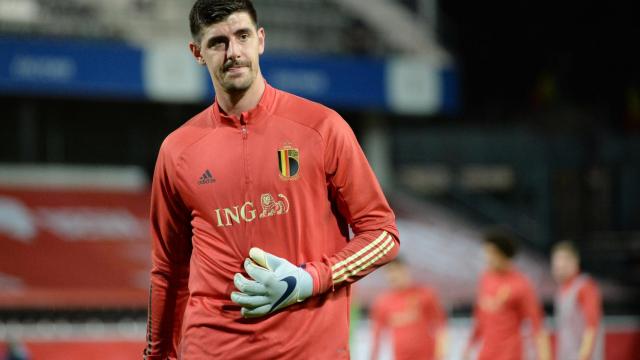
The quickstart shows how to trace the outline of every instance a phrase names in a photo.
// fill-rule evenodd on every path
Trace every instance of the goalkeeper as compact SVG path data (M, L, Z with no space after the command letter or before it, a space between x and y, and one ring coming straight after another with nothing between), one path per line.
M261 75L259 59L265 48L265 30L259 26L255 10L250 0L197 0L190 13L191 40L189 47L197 63L207 68L215 90L215 101L167 137L160 148L154 173L151 200L152 269L145 359L348 359L350 284L394 258L399 246L394 215L350 127L336 112L324 106L271 87ZM349 226L355 235L350 239Z

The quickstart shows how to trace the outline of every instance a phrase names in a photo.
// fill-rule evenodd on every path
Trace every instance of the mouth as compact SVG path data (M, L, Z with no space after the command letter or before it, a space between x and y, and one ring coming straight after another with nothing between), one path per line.
M232 73L237 73L243 71L243 69L248 68L245 66L233 66L226 69L225 72Z
M223 68L223 72L228 73L237 73L243 71L243 69L248 68L248 64L242 63L227 63Z

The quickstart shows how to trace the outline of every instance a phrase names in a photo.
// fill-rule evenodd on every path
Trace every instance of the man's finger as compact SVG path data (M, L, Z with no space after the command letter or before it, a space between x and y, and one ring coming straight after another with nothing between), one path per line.
M278 267L282 260L282 259L257 247L252 247L249 252L249 257L257 264L261 266L266 269L273 270Z
M234 276L234 284L237 290L248 295L264 295L267 293L267 289L261 284L255 281L247 279L240 273L236 273Z
M271 308L271 304L267 304L253 309L251 309L244 307L241 308L241 315L246 318L251 318L260 317L265 315L268 314Z
M266 269L257 265L249 259L245 259L244 266L245 269L250 276L259 283L266 284L273 278L273 273Z
M268 297L264 296L253 296L249 295L239 292L232 292L231 296L231 300L235 303L245 308L254 309L261 306L268 304L270 301Z
M271 269L266 258L266 251L265 253L262 249L255 247L254 247L250 249L249 254L250 259L252 260L257 264L267 269Z

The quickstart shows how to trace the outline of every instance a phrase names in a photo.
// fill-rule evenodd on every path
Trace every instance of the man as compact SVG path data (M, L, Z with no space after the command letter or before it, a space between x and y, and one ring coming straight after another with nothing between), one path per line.
M591 277L585 274L580 274L580 260L578 251L572 243L565 241L557 244L552 248L551 262L553 275L559 286L556 296L555 308L557 343L556 348L556 359L597 360L604 360L604 333L601 325L602 311L601 296L597 286Z
M371 319L373 323L373 342L372 359L378 359L379 353L381 333L386 330L390 333L393 346L394 360L444 359L446 347L446 318L445 313L436 295L431 289L414 283L408 266L402 259L397 258L385 266L387 278L392 290L380 296L372 306Z
M2 358L2 359L7 360L29 360L31 357L29 352L25 345L17 339L13 338L10 333L7 341L6 348L6 352Z
M258 26L256 12L250 0L197 0L190 13L191 42L189 47L197 62L208 69L216 94L214 103L167 137L160 148L154 175L151 206L152 264L146 359L345 359L349 358L348 337L350 284L394 258L399 246L394 215L351 129L337 113L321 105L275 89L267 84L260 71L259 58L265 47L265 30ZM349 240L349 226L355 235Z
M538 359L543 360L550 360L550 348L547 335L543 327L543 314L542 309L535 295L534 290L528 279L511 263L517 251L514 239L506 233L501 231L487 233L484 237L484 249L488 268L480 279L478 294L474 310L474 326L471 337L465 352L465 359L469 358L473 344L482 341L478 360L515 360L523 358L523 350L521 328L525 320L529 320L535 341Z

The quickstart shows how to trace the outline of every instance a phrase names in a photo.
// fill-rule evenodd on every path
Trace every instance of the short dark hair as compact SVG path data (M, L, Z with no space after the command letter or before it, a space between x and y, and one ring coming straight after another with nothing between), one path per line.
M580 256L578 248L575 244L575 243L569 240L565 240L557 243L552 247L552 253L554 253L558 251L565 251L573 255L576 259L580 259Z
M511 233L503 229L496 229L485 232L484 237L484 242L487 244L491 244L497 248L505 257L511 259L517 254L518 248L517 240L515 238Z
M247 12L256 26L258 23L256 10L250 0L197 0L194 4L189 15L190 28L191 34L194 40L199 41L202 29L207 26L223 21L233 13L238 12Z

